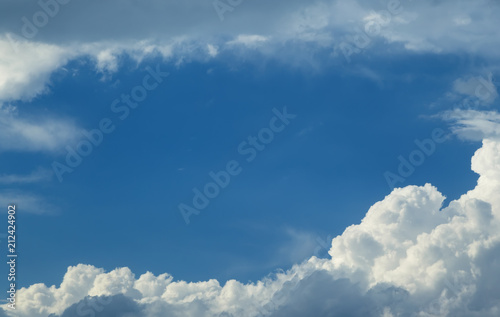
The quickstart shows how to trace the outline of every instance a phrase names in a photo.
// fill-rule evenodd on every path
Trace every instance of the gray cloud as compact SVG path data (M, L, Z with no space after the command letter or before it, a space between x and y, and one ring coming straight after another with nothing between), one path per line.
M36 2L24 1L4 1L0 5L0 51L4 57L0 61L0 100L29 99L47 90L46 85L51 73L73 59L85 56L95 60L98 70L116 70L116 57L124 53L140 60L145 56L157 55L173 61L194 59L208 60L229 54L236 56L259 54L291 64L318 67L330 62L318 58L335 58L344 63L346 44L359 52L373 48L374 52L390 45L389 55L410 51L440 53L469 53L496 60L494 53L500 45L500 40L496 35L500 5L496 2L485 0L458 3L454 1L424 2L392 0L386 3L360 0L351 2L332 0L314 1L231 1L234 5L225 14L222 23L211 1L167 1L153 0L142 2L131 0L123 1L73 0L63 5L49 6L46 14ZM359 39L368 37L367 44L360 47ZM57 0L42 0L55 4ZM49 16L51 10L58 13Z
M82 317L88 316L97 317L144 317L143 308L132 299L120 294L107 297L86 297L81 301L67 308L60 317L73 317L77 316ZM59 317L54 315L50 315L54 317Z

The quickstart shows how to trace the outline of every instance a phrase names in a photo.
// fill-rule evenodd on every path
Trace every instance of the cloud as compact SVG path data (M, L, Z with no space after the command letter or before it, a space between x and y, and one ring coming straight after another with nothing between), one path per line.
M469 76L464 78L460 78L455 81L453 85L454 92L458 93L465 96L472 97L479 99L483 104L490 105L498 98L498 93L496 88L492 80L492 75L493 74L489 73L487 78L480 76Z
M298 0L267 2L251 1L233 2L222 23L211 1L191 0L181 2L154 0L143 3L131 0L87 1L72 0L65 4L47 0L51 4L50 8L28 0L0 3L0 101L29 100L48 91L47 85L51 74L72 60L87 57L95 61L97 72L115 72L120 68L119 55L127 54L139 61L148 56L161 56L174 62L194 60L208 60L215 57L227 58L228 54L237 57L255 54L256 50L268 57L274 57L294 65L316 65L314 61L322 56L337 56L346 42L357 45L354 39L367 32L372 43L379 40L392 49L373 48L375 54L380 49L389 55L408 52L455 53L471 53L490 60L496 60L494 53L500 46L500 40L496 34L500 9L498 2L487 0L457 3L451 0L435 2L421 2L392 0L385 4L363 0L352 1L326 0L307 2ZM464 91L471 82L456 82L457 90ZM43 23L34 21L39 16L47 16Z
M142 307L130 298L120 294L115 296L87 297L81 301L71 306L64 311L61 317L88 316L93 316L93 315L101 317L140 317L145 316L142 311Z
M498 98L498 92L493 80L493 74L490 72L484 76L471 76L471 75L459 78L453 82L453 90L447 94L446 99L456 104L457 107L468 109L477 109L480 107L491 106Z
M33 285L19 290L16 317L75 316L80 308L96 316L258 316L465 316L498 316L500 309L500 280L497 273L500 268L500 144L498 140L500 116L497 112L480 112L468 109L445 112L441 117L453 123L453 131L462 138L485 141L472 159L472 169L480 175L477 186L447 206L443 206L444 196L432 185L397 188L383 200L371 206L361 223L347 228L343 234L333 239L329 259L312 258L286 271L247 285L231 279L222 285L216 280L197 282L174 281L170 274L154 275L148 272L137 278L129 268L118 268L109 272L89 265L69 267L60 286ZM151 1L140 5L136 0L74 1L58 6L57 18L50 17L45 25L36 27L36 35L23 37L23 27L42 9L35 1L0 2L0 151L56 152L80 135L72 121L58 118L31 119L19 115L15 108L6 106L14 100L30 100L47 92L51 74L76 58L89 57L94 60L97 73L113 73L120 67L120 54L127 54L139 61L148 56L158 56L178 64L186 60L201 60L258 53L286 59L284 52L292 48L295 55L306 60L319 51L335 52L341 44L366 31L366 25L379 27L374 37L392 48L388 54L411 52L442 54L451 53L468 53L493 61L500 44L497 34L500 5L492 1L457 2L452 0L417 2L402 2L401 10L390 12L389 7L373 1L317 1L313 3L301 1L273 2L246 1L230 10L222 24L210 1ZM453 84L453 94L478 98L489 106L499 97L490 75L487 79L471 76L458 79ZM41 213L52 209L41 197L12 191L0 195L0 204L20 202L19 208ZM39 175L20 176L4 175L4 183L25 183L44 178ZM297 239L306 241L303 250L309 250L311 239L297 235Z
M459 52L469 53L492 57L491 50L500 45L499 40L493 38L493 33L485 30L493 30L497 23L493 15L500 9L497 2L486 0L479 0L472 3L458 3L447 0L436 2L417 2L401 1L401 12L390 17L384 13L389 23L381 28L379 35L391 43L401 43L405 49L418 52L442 53ZM484 36L476 36L480 33ZM380 12L381 10L373 10Z
M258 35L239 35L233 40L226 43L229 45L243 45L250 48L254 48L263 45L266 41L270 40L267 37Z
M492 108L496 105L498 98L498 90L495 83L493 74L496 70L496 66L489 66L473 73L462 76L453 81L449 90L441 97L429 105L432 107L437 107L446 109L465 110L483 110L488 108ZM477 139L482 141L482 138Z
M11 204L15 204L17 208L25 212L35 214L52 214L57 213L58 209L50 203L46 201L46 199L38 195L27 192L23 192L18 190L4 190L0 192L0 205L5 206Z
M0 103L15 100L31 100L36 96L47 91L46 85L49 82L50 76L55 70L65 65L75 54L61 46L43 43L32 42L24 40L17 40L10 34L4 34L0 36Z
M22 151L37 152L41 151L46 152L56 151L67 145L80 137L80 131L72 122L66 119L52 118L41 118L28 120L20 117L15 107L0 106L0 152L5 151Z
M52 171L40 168L27 175L22 175L8 174L0 175L0 184L27 184L50 180L53 174Z
M440 116L445 120L452 123L451 130L462 139L466 140L479 141L486 138L498 138L500 135L500 114L495 111L489 111L465 110L455 109L455 110L443 112Z
M119 41L153 39L163 42L174 37L203 38L213 38L221 35L233 38L243 34L258 34L272 37L280 41L303 39L329 42L343 32L349 32L356 27L363 28L366 21L375 17L384 17L385 11L394 12L387 27L383 27L380 35L389 41L403 43L407 49L427 51L455 51L460 50L484 53L493 56L494 48L498 48L499 40L494 31L497 27L498 3L490 0L478 0L471 3L448 0L433 2L390 1L386 3L363 0L351 1L325 0L306 2L297 0L269 2L249 1L233 2L224 14L225 21L221 22L212 2L197 0L187 0L183 2L152 0L145 4L130 0L125 1L111 0L104 2L95 0L85 1L74 0L65 5L59 5L54 17L47 19L45 25L33 28L38 32L31 39L47 43L62 44L77 39L88 44L113 40ZM25 25L32 23L37 12L43 11L42 7L28 0L1 3L0 31L29 36ZM478 38L477 33L485 34Z
M218 53L218 50L216 46L209 44L207 46L208 54L212 57L216 57Z
M287 227L283 229L288 239L287 243L283 244L276 252L276 259L275 263L279 266L284 264L284 261L288 261L288 263L297 263L314 255L317 250L321 248L320 242L325 243L320 238L313 234L308 232L300 231Z
M97 316L109 316L116 309L116 316L142 316L149 317L172 316L268 316L279 317L319 316L367 316L372 317L407 316L428 316L495 317L500 310L500 277L496 273L500 268L500 167L500 141L496 139L485 139L472 158L472 170L479 174L478 186L443 207L444 196L432 185L399 187L382 200L373 205L359 224L348 227L343 234L333 239L329 253L331 258L321 259L314 257L294 266L286 272L279 272L254 283L244 284L232 279L222 285L216 280L197 282L176 281L168 273L157 276L147 273L137 277L127 268L118 268L109 272L89 265L69 267L61 285L48 287L41 283L18 290L17 317L71 316L78 307L89 309Z

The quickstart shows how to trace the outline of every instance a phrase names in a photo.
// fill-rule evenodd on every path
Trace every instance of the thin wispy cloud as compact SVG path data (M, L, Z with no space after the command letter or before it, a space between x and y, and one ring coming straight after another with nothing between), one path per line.
M0 184L6 185L17 184L29 184L41 182L45 181L49 181L53 175L52 171L40 168L27 175L15 174L0 174Z
M444 120L449 121L452 125L451 130L461 138L467 140L480 141L489 138L500 138L500 114L495 111L462 110L456 109L458 110L453 110L442 113L441 116Z
M16 108L4 105L0 107L0 152L11 151L44 152L58 151L75 140L80 134L79 130L72 121L66 119L52 118L47 118L35 120L35 118L26 119L19 115Z
M56 214L59 210L56 206L46 200L46 198L38 194L17 190L9 190L0 190L0 204L3 206L7 206L11 204L15 204L17 208L22 208L23 211L30 214L43 215L51 215Z

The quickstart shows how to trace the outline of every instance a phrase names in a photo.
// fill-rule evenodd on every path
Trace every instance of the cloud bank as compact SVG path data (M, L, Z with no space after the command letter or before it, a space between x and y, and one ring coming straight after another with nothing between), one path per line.
M23 0L0 2L0 102L31 99L47 91L51 73L77 58L92 58L98 72L113 72L118 69L120 57L125 53L139 61L148 56L160 56L175 63L197 60L203 61L231 56L237 59L258 54L287 63L312 66L320 55L338 59L342 62L353 52L358 53L381 43L373 53L396 54L403 52L468 53L490 59L496 59L494 53L500 46L500 40L496 33L500 6L497 1L477 0L472 2L391 0L386 2L322 0L318 1L268 1L218 0L214 2L197 0L179 1L152 0L140 4L133 0L121 1L42 0L38 2ZM225 6L223 22L214 4L222 2ZM467 90L467 82L457 83L457 90Z
M379 317L402 316L498 316L500 312L500 278L497 273L500 269L500 151L498 135L484 140L482 146L472 158L472 170L479 174L477 186L443 208L444 196L432 185L399 187L383 200L374 204L360 223L347 228L343 234L333 239L329 259L311 258L285 272L280 272L254 283L246 284L231 279L222 285L216 280L192 283L174 280L170 274L155 275L147 273L137 277L127 268L118 268L110 272L90 265L81 264L69 267L60 286L33 285L18 291L18 305L15 316L23 317L70 316L142 316L149 317L172 316L274 316L373 316Z

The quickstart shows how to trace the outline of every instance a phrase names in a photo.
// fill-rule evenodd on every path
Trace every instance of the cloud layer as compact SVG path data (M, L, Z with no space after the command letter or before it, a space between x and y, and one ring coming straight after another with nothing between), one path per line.
M311 258L287 271L279 273L252 284L244 284L232 279L223 285L216 280L193 283L175 280L168 273L157 276L147 273L137 277L127 268L118 268L110 272L88 265L81 264L68 268L61 285L49 287L40 283L18 291L17 317L74 316L210 316L375 316L379 317L402 316L498 316L500 309L500 278L497 273L500 268L500 143L497 137L483 140L483 145L472 158L472 169L480 175L477 186L447 206L442 206L445 197L432 185L397 188L383 200L373 205L360 224L351 226L341 235L333 239L329 259Z
M487 0L468 2L391 0L387 2L326 0L320 1L232 1L230 6L223 0L217 2L225 3L224 20L220 21L218 12L211 1L192 0L183 2L154 0L143 3L113 0L105 1L67 1L45 0L39 3L26 1L2 2L0 8L0 101L27 100L47 91L50 74L75 58L88 57L94 60L98 71L116 71L120 54L127 54L140 61L146 56L162 56L175 62L197 59L206 60L227 54L239 57L259 53L285 62L303 65L315 65L314 59L321 55L337 58L343 62L354 54L372 48L375 43L385 43L383 53L392 54L408 51L442 53L472 53L484 58L495 59L494 53L500 45L500 41L496 33L500 8L498 2ZM467 82L456 84L459 90L467 89ZM374 55L382 47L377 45Z

